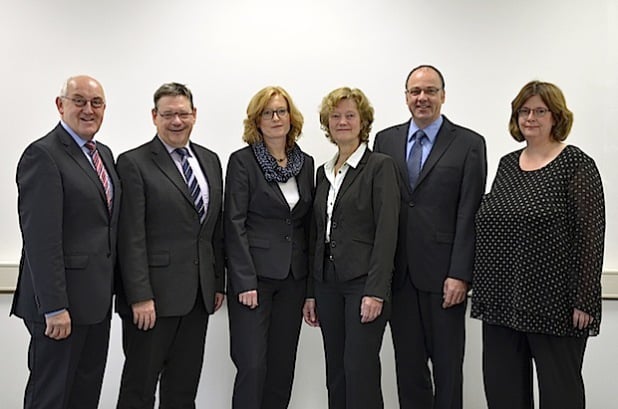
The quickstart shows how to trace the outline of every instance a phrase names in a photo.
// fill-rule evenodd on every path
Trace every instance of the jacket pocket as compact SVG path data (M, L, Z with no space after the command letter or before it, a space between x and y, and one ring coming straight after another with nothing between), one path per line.
M148 255L148 262L149 266L166 266L170 264L170 258L169 253L152 253Z
M89 255L65 255L64 260L65 268L70 269L83 269L87 267L89 259Z

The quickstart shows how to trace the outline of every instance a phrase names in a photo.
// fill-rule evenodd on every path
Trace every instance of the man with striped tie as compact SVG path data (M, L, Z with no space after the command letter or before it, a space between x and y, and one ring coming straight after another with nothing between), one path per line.
M168 82L155 91L152 118L158 132L152 141L121 155L118 160L118 170L124 189L129 192L122 200L119 227L119 265L122 279L115 306L123 321L123 345L125 359L117 408L153 408L158 382L160 407L194 407L202 366L208 317L221 307L224 296L224 267L222 221L222 174L220 161L215 153L189 140L196 116L192 93L185 85Z
M97 409L108 350L114 270L116 262L116 237L121 188L110 149L93 139L103 120L106 103L102 85L92 77L82 75L68 78L55 101L61 121L50 133L29 145L20 159L17 170L19 220L23 242L18 281L11 313L23 319L31 338L28 355L29 377L25 391L24 408L67 409Z

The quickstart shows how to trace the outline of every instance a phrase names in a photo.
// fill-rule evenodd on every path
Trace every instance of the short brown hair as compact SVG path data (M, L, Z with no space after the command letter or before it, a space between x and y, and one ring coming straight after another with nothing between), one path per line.
M361 130L359 136L360 142L364 143L368 142L371 129L374 118L374 110L365 94L359 89L346 87L342 87L334 90L324 97L321 104L319 114L321 127L328 139L333 143L335 143L330 132L329 125L329 117L338 104L344 99L352 99L356 104L359 112L361 123Z
M511 115L509 123L509 132L516 141L521 142L525 140L519 127L519 110L529 98L538 95L548 107L554 119L555 123L551 130L551 135L553 139L560 142L566 139L571 129L573 121L573 113L567 108L565 98L560 88L551 83L538 81L531 81L522 88L511 104Z
M186 85L174 82L170 83L166 83L160 86L155 92L153 98L155 107L154 108L156 111L158 102L162 97L169 96L184 96L189 100L191 109L194 109L193 101L193 97L192 93Z
M251 145L263 140L263 136L258 127L258 123L264 109L272 97L279 95L286 100L290 117L290 130L286 137L286 148L290 149L294 146L295 142L300 136L304 122L303 116L293 102L291 97L286 90L279 86L267 86L256 93L250 101L246 111L247 116L244 120L244 126L243 141Z

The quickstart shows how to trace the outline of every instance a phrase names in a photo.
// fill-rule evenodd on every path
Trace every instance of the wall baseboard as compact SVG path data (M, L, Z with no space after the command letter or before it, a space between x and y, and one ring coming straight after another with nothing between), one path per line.
M18 266L14 264L0 264L0 293L10 293L14 292L17 280ZM608 270L603 272L602 281L602 291L604 299L618 299L618 270Z

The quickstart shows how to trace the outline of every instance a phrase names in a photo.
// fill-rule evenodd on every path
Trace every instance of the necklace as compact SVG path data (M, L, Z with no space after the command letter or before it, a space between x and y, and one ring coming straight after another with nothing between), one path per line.
M286 160L285 156L284 158L275 158L278 163L280 163Z

